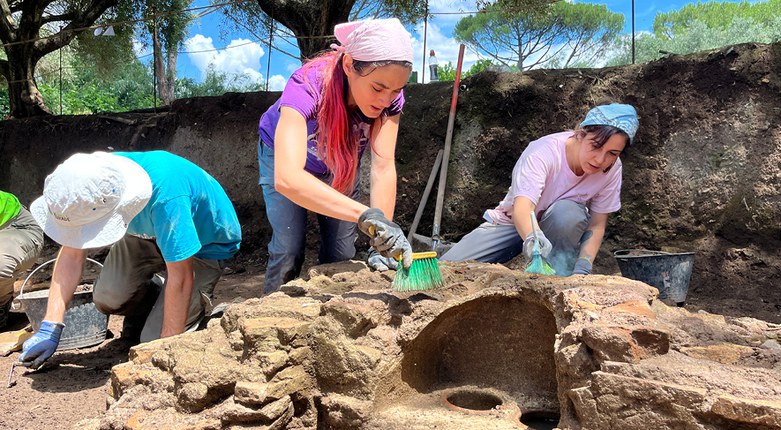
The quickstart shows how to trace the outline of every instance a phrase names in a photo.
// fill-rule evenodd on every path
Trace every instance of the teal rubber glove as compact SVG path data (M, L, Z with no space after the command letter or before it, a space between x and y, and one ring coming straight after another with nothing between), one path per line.
M592 263L588 260L584 258L579 258L576 262L573 270L572 275L588 275L592 273Z
M396 259L400 258L404 268L409 268L412 263L412 249L401 228L396 224L386 218L381 210L377 208L370 208L360 215L358 222L358 228L365 234L370 237L370 245L379 252L382 256Z
M21 365L34 369L38 368L47 360L51 357L58 347L64 324L47 321L43 321L40 328L31 338L24 342L23 347L23 352L19 358Z
M372 248L371 248L369 252L367 260L367 264L371 269L376 271L383 272L389 270L396 270L398 266L397 260L387 257L382 256L379 252Z

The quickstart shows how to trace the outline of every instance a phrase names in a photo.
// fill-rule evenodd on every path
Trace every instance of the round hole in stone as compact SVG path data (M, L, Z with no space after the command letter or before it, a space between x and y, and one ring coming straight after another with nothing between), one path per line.
M529 429L536 430L551 430L557 427L560 417L559 413L547 411L526 411L521 414L520 421L523 424Z
M485 413L495 409L503 404L502 399L496 395L489 392L471 389L464 389L451 392L443 398L446 405L454 409L469 413Z

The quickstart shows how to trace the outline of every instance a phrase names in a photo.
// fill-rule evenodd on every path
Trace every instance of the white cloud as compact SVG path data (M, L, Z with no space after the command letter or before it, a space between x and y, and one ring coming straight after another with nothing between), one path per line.
M263 76L259 71L261 67L260 59L265 53L260 44L246 39L233 39L225 49L216 50L211 37L207 37L197 34L184 42L185 49L192 64L200 70L201 74L205 76L211 65L216 71L230 75L246 75L251 81L258 82L263 81Z
M274 75L269 78L269 91L281 91L284 89L286 82L286 77L279 75Z
M439 25L429 21L426 31L426 59L425 82L429 82L428 57L429 50L434 50L439 63L440 68L450 61L455 69L457 63L460 44L452 37L444 35ZM420 79L423 60L423 25L422 23L415 27L416 35L413 36L413 50L414 62L413 69L418 71L418 79ZM462 70L467 70L477 61L482 58L473 51L468 48L465 51Z

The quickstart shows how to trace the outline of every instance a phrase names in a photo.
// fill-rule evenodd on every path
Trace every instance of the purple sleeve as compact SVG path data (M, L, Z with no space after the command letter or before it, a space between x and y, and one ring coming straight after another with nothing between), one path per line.
M301 113L305 119L315 118L317 109L317 105L320 98L320 84L318 71L315 67L310 67L307 71L305 80L304 78L303 69L299 69L292 74L285 87L279 102L279 106L285 106L290 107Z

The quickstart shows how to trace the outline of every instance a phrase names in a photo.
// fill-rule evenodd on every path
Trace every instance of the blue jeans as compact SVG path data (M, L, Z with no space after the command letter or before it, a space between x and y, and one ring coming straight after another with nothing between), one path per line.
M299 206L274 189L274 151L259 140L258 147L258 155L260 178L265 204L267 217L272 228L272 237L268 247L269 257L265 276L264 295L278 290L281 285L297 277L300 273L304 261L308 210ZM355 243L357 235L357 224L318 214L321 241L318 261L322 264L352 259L356 254ZM352 198L357 199L360 194L360 183L356 181ZM325 182L330 182L330 175L325 175L317 178Z

